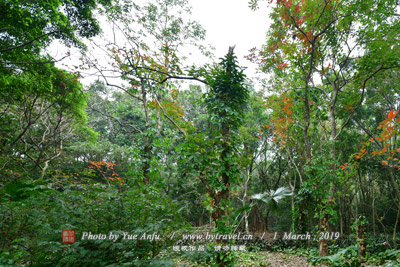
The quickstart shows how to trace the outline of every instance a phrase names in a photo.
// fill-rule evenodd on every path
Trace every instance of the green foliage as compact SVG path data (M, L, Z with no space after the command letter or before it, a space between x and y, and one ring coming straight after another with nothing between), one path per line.
M78 80L80 74L73 74L54 67L55 59L44 51L53 40L59 40L68 46L72 45L84 48L81 38L93 37L101 31L93 12L98 4L109 5L110 1L106 0L72 1L11 1L0 2L0 30L2 37L0 41L0 104L2 127L2 133L0 137L1 164L0 177L2 182L15 179L27 170L41 169L43 173L37 176L43 176L50 162L60 156L63 146L74 137L87 137L92 140L95 134L85 126L87 122L87 117L85 112L86 100L86 95L82 93L82 87Z
M182 144L179 151L180 157L180 165L185 175L190 173L192 177L199 179L209 195L206 205L210 209L217 233L232 233L235 227L235 220L232 220L232 203L229 197L230 191L238 188L241 175L240 170L238 150L240 140L237 135L240 126L243 122L244 108L247 103L249 92L245 84L245 76L239 66L231 47L230 51L213 70L205 75L209 90L204 97L209 117L209 125L213 127L205 130L209 133L194 132L188 136L186 142ZM234 263L235 255L227 252L220 252L215 255L214 263L220 266L230 266Z
M96 134L86 126L88 119L85 111L86 103L86 94L82 93L82 86L78 81L76 75L63 71L54 67L42 66L46 72L39 75L45 75L47 79L42 79L36 74L25 72L8 77L4 76L0 79L0 88L13 88L13 90L5 90L0 92L1 98L0 105L3 132L0 138L1 142L0 149L1 153L0 160L3 167L0 174L2 180L13 180L16 172L20 175L27 169L40 169L47 168L48 163L60 156L62 148L68 145L71 140L79 138L89 140L94 140ZM10 172L15 174L10 176Z
M173 266L171 246L178 240L168 238L173 231L185 228L185 219L194 225L202 226L210 221L215 232L224 234L242 230L261 231L270 219L274 229L288 230L291 222L294 233L325 231L329 221L331 231L343 234L343 238L330 242L329 257L316 257L315 241L276 240L270 243L260 239L249 241L251 250L271 249L311 257L313 263L326 262L332 266L360 266L359 257L366 251L365 261L388 266L399 264L399 251L389 247L398 245L399 208L398 171L399 133L397 125L399 70L399 30L398 1L329 0L325 1L276 0L271 13L272 24L265 45L259 51L253 50L250 59L259 63L261 70L269 73L270 83L263 86L266 91L252 91L232 49L216 64L192 69L185 76L181 47L189 43L208 55L201 43L206 33L199 24L191 19L187 0L153 0L142 3L122 0L111 7L112 0L45 1L5 0L0 3L0 186L0 265L65 266ZM120 43L116 37L105 50L114 61L109 70L118 72L124 81L114 87L125 90L117 93L99 81L85 89L78 81L81 75L55 68L55 59L45 51L52 41L59 41L68 46L85 47L81 38L92 37L101 31L94 15L99 4L107 7L99 13L105 14L125 39ZM202 266L233 266L240 256L239 264L259 266L266 265L265 260L252 253L240 254L215 250L216 241L203 253L184 253L178 256ZM81 239L82 232L110 233L158 233L162 240L138 240L98 241ZM76 229L78 240L73 244L61 244L61 229ZM181 84L173 82L175 78L201 81L209 87L189 86L189 90L180 90ZM283 208L279 217L270 214L278 205ZM257 9L257 0L250 0L250 8ZM365 141L360 152L356 153L360 140ZM366 217L350 225L361 213ZM362 157L373 148L372 157ZM373 240L372 232L382 240Z
M96 20L93 15L93 11L98 3L108 5L112 2L108 0L92 0L86 1L80 0L72 2L66 0L58 1L54 0L46 1L3 1L0 5L1 13L0 28L4 35L0 43L1 53L7 52L2 59L6 61L16 62L16 54L19 54L18 60L33 60L32 56L39 56L40 50L47 46L52 39L60 39L68 45L75 45L84 46L79 40L79 36L84 37L92 37L100 32L100 28Z
M207 84L211 89L206 97L207 108L210 115L211 115L210 120L218 125L225 127L232 127L233 129L239 127L243 122L243 118L245 107L247 103L249 95L249 91L245 83L245 76L242 69L238 66L236 57L233 53L233 47L232 49L232 53L228 53L221 61L206 77Z
M383 266L387 267L396 266L400 265L400 250L391 249L387 249L383 254L384 255L379 255L381 256L380 260L380 264L384 264Z
M198 266L211 266L211 265L216 257L217 253L212 246L213 245L210 245L206 246L205 251L199 252L185 252L180 256L192 262L198 264Z
M358 232L359 229L368 225L369 224L368 221L365 216L359 216L353 223L351 227L351 228L354 232Z
M101 266L109 266L110 264L144 266L173 266L159 253L176 241L168 238L172 232L186 225L178 213L176 204L154 188L131 188L122 192L97 184L90 186L84 185L68 187L61 193L42 184L38 180L30 190L36 192L28 197L17 199L13 198L13 192L3 195L2 199L3 207L0 217L2 222L1 246L6 250L2 255L2 261L14 262L20 265L29 264L36 266L92 265ZM107 235L111 231L122 236L115 242L108 240L81 240L82 232L90 232L94 234L103 233ZM138 235L156 233L160 236L161 240L122 240L123 231ZM76 242L72 244L61 244L61 229L76 229Z
M259 200L263 202L268 206L269 210L274 211L278 209L278 204L280 200L293 194L290 190L284 187L281 187L276 190L271 190L268 192L261 193L250 196L250 200L251 199Z
M358 259L358 255L357 250L354 246L349 246L349 247L339 250L337 253L330 256L318 257L314 257L309 260L313 263L314 266L316 263L327 262L331 264L331 266L340 267L358 267L362 266Z
M338 182L338 181L343 174L338 171L334 171L332 166L337 166L337 162L331 159L327 159L325 155L317 155L312 158L308 165L304 168L306 173L309 178L301 186L295 197L295 205L296 207L293 211L293 228L302 231L309 230L307 226L314 217L320 219L327 215L331 223L334 223L338 218L334 203L332 203L329 194L329 186L330 181Z
M210 86L210 90L205 99L206 104L210 115L210 121L215 126L213 131L208 134L199 133L188 136L188 140L183 146L181 152L187 154L187 156L182 156L182 163L186 170L192 169L191 173L195 177L207 173L205 179L210 187L217 192L227 189L227 182L233 187L237 184L239 170L236 162L237 154L235 150L237 145L237 138L233 138L242 119L243 111L243 105L247 104L248 89L244 86L245 77L242 70L239 70L236 61L236 57L232 54L228 54L215 69L214 71L207 75L208 85ZM224 175L229 176L229 181L223 181L218 178Z

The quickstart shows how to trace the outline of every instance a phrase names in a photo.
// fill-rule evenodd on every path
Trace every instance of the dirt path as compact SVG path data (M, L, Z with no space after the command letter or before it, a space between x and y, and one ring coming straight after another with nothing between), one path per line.
M307 258L295 255L275 252L260 252L256 253L252 253L247 255L243 255L240 257L234 267L267 267L265 266L272 267L302 267L313 266L311 263L307 262ZM319 266L318 264L314 266Z
M238 252L238 257L235 264L235 267L308 267L315 266L320 267L329 265L325 263L313 265L309 262L307 262L307 257L303 256L299 256L292 254L278 252L261 251L257 252ZM205 267L208 265L201 264L197 264L181 258L175 262L174 267ZM362 264L362 266L367 267L373 267L380 266L382 265L370 264ZM398 265L392 265L395 266L400 266Z

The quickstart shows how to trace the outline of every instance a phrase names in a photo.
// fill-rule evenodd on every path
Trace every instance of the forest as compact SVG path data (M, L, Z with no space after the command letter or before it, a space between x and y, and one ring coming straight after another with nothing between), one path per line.
M0 0L0 266L349 266L400 266L400 42L400 1L393 0L245 0L249 10L258 10L266 4L265 21L270 20L270 25L256 25L266 30L264 44L247 52L246 60L257 67L260 78L256 81L248 77L246 68L239 64L235 44L227 44L225 54L218 58L204 41L208 30L191 17L190 0ZM65 49L54 53L54 44L58 44Z

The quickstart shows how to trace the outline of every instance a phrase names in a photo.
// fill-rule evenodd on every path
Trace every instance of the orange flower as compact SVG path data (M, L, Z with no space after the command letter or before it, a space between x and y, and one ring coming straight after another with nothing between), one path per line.
M394 110L391 110L388 115L388 119L391 120L393 120L396 115L397 115L398 111L394 112Z
M344 170L348 164L346 162L345 164L340 166L342 170Z

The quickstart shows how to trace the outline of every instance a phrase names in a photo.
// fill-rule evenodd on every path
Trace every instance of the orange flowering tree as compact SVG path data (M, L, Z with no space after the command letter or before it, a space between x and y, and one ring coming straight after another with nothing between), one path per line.
M281 149L283 149L292 141L294 141L294 137L290 133L291 128L293 125L293 121L295 117L293 113L293 98L286 94L282 94L278 96L274 95L268 97L266 106L274 109L273 110L272 116L269 124L265 125L264 127L273 132L273 140L281 146Z
M117 173L114 169L115 164L110 162L102 161L88 161L89 165L88 168L95 172L97 176L102 182L107 182L110 186L110 181L115 183L119 182L119 185L121 185L125 182Z
M352 172L353 167L357 166L362 162L374 160L380 163L374 164L374 168L376 168L383 172L390 185L390 190L393 190L394 196L392 199L393 203L397 209L397 218L393 230L393 243L396 248L396 235L400 214L400 193L398 180L396 178L400 170L400 150L398 136L400 132L400 117L397 116L399 111L391 110L387 113L387 118L382 121L377 128L380 131L378 136L374 135L371 131L366 131L369 136L369 140L361 143L362 146L358 152L353 154L349 163L346 163L340 166L343 171L348 172ZM378 193L383 190L374 180L372 190ZM379 219L381 224L384 217L383 216ZM375 209L373 205L373 210Z
M381 122L378 127L381 131L379 137L372 136L367 142L361 142L362 146L359 152L358 152L353 155L355 164L369 156L372 157L379 157L382 165L399 170L400 170L400 149L398 145L399 142L397 137L400 131L400 117L396 117L399 111L391 110L388 114L386 119ZM340 167L344 169L349 165L346 163Z
M344 130L350 123L355 113L362 104L365 97L367 84L378 72L397 67L399 50L397 46L389 45L397 42L394 36L388 32L397 32L396 24L390 18L393 14L393 8L397 7L396 1L377 2L373 1L347 0L343 1L333 0L320 1L304 0L271 0L270 4L273 9L270 15L273 22L267 36L266 44L258 50L254 49L249 57L260 65L262 70L272 74L270 81L275 88L279 88L289 80L298 81L296 87L288 88L284 86L284 90L293 89L300 92L303 103L304 120L302 120L303 138L305 156L311 162L314 153L324 154L327 160L337 161L340 156L338 152L338 142ZM315 140L310 140L309 131L314 122L311 112L310 99L311 95L317 95L319 99L318 108L322 114L318 119L322 130L327 130L326 138L317 140L323 144L317 145ZM334 203L335 181L334 175L330 175L333 180L325 180L330 186L328 195L332 199L325 203ZM321 257L328 255L327 241L321 240L319 253ZM329 218L325 217L320 223L322 232L329 227L322 222L328 222ZM251 8L257 8L257 0L250 0ZM337 162L331 165L332 174L336 173ZM347 109L347 113L340 114L341 109ZM344 119L340 116L345 114Z

